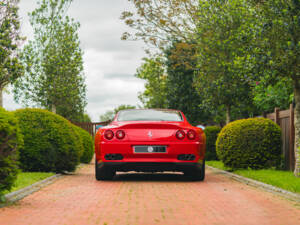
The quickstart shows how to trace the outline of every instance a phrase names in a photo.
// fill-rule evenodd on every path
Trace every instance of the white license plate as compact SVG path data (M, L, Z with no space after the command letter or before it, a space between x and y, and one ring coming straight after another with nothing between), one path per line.
M164 153L168 152L166 150L166 146L134 146L134 153Z

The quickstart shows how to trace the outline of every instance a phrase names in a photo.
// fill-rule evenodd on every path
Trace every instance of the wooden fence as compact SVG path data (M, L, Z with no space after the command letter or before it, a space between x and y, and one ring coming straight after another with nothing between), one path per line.
M106 125L110 123L110 121L106 121L104 122L71 122L74 124L86 130L87 131L93 136L96 134L96 126L99 125L105 126Z
M264 117L271 119L281 127L282 135L282 153L284 157L284 159L285 169L290 170L294 170L295 166L294 142L295 138L294 117L294 109L292 104L291 103L290 108L291 109L281 111L277 108L276 107L274 113L266 114L265 113Z

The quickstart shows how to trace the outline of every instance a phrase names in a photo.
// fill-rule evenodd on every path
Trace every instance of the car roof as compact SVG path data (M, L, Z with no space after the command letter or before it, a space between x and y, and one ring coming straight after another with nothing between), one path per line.
M180 110L171 109L157 108L148 108L150 109L146 108L142 108L144 109L124 109L119 111L123 111L138 110L150 110L165 111L175 111L180 112Z

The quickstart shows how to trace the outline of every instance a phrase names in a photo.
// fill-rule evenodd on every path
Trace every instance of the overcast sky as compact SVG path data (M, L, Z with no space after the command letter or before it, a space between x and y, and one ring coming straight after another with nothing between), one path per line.
M87 98L88 104L86 110L94 122L99 121L99 116L108 110L110 110L121 104L137 105L139 103L137 96L139 91L143 91L144 87L143 81L134 77L136 70L140 65L145 54L143 49L144 45L142 42L119 40L124 31L128 31L128 27L119 19L122 11L132 8L132 5L126 0L74 0L69 10L69 14L76 20L80 22L81 26L79 32L81 46L84 52L84 66L87 88ZM19 5L20 7L19 14L21 18L22 32L28 39L32 39L32 29L27 14L35 9L37 0L21 0ZM5 93L4 96L4 107L9 110L23 107L14 102L12 94Z

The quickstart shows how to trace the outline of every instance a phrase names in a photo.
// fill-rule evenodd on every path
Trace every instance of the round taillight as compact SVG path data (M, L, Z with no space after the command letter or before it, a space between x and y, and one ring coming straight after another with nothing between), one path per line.
M177 139L181 139L180 140L184 139L185 135L185 134L183 130L178 130L176 133L176 135Z
M122 130L118 130L116 133L116 137L119 139L123 139L125 136L125 132Z
M196 132L193 130L189 130L187 133L187 138L191 140L195 139L196 137Z
M104 134L104 137L109 140L111 140L114 136L114 134L112 130L106 130Z

